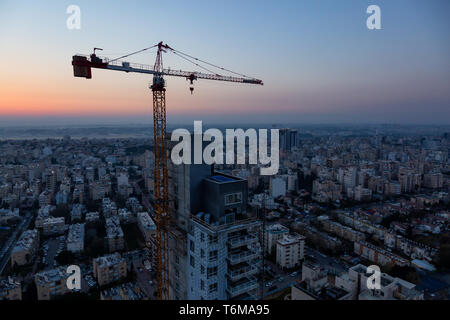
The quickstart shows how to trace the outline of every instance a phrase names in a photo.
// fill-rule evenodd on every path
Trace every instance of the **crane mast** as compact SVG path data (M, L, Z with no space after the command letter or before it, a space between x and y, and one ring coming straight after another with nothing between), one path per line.
M150 87L153 94L153 110L154 132L154 153L155 157L154 172L154 207L157 230L156 239L157 261L158 293L158 298L164 300L169 299L169 246L168 242L169 212L168 177L167 156L166 123L166 119L165 82L162 74L163 66L162 58L163 46L162 41L158 45L158 51L154 69L156 72L153 76L153 83Z
M166 124L166 92L164 76L184 77L191 83L190 92L194 91L192 85L194 80L202 79L263 85L261 80L246 76L209 63L176 50L161 42L156 45L140 50L113 60L97 57L95 51L102 48L94 48L94 54L89 55L76 55L71 58L75 77L92 78L91 68L149 74L153 75L153 81L150 86L153 96L154 153L155 158L154 171L154 203L155 221L157 229L156 236L156 251L158 292L158 299L165 300L169 299L169 225L170 221L169 212L168 171L167 160L168 156ZM163 64L162 54L169 51L207 71L209 73L164 69ZM153 48L157 48L156 60L154 66L135 64L118 60ZM215 73L200 65L201 62L226 72L230 72L238 76L226 76Z

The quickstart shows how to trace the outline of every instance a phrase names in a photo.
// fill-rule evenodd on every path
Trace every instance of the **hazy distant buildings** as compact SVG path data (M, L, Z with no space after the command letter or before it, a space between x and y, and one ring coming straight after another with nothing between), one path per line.
M270 182L270 193L271 197L276 198L280 196L285 196L286 194L287 189L286 188L286 182L283 178L277 177L271 177Z
M286 129L280 129L279 134L280 145L280 149L286 152L290 151L294 148L298 146L298 135L297 130L293 129L288 129L284 128Z

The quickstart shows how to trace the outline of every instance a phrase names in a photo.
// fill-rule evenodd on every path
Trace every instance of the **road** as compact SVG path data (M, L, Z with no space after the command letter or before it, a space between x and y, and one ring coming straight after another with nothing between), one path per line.
M155 297L155 293L157 288L156 283L157 282L155 278L150 271L146 270L144 266L140 263L136 263L135 261L133 262L136 273L136 279L137 283L139 286L151 300L156 298Z
M264 282L264 298L280 292L290 287L296 283L301 280L302 271L300 267L297 269L289 272L285 272L279 268L276 264L266 260L266 268L270 266L270 270L267 271L271 279ZM309 247L305 247L305 254L315 259L320 266L330 272L334 273L339 274L346 271L346 267L339 263L337 260ZM294 276L292 276L293 271L294 272L298 273Z
M317 250L313 249L309 247L305 247L305 254L314 258L321 267L326 269L331 272L333 272L339 274L346 271L346 267L338 262L336 259L325 255Z
M2 249L0 253L0 273L1 275L3 271L10 258L10 255L13 248L17 241L19 236L27 229L29 225L32 220L33 215L29 212L28 211L26 215L23 219L19 225L7 241Z
M282 291L289 287L290 287L301 279L301 269L300 267L290 272L286 272L280 269L277 265L270 261L266 260L265 264L267 270L267 266L271 268L265 272L269 275L270 280L266 280L264 283L264 297L266 297ZM293 272L296 272L296 274L292 275Z

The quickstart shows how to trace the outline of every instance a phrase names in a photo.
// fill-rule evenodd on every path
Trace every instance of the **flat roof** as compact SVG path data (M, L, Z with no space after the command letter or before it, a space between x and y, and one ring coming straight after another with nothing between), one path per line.
M222 183L235 181L237 180L230 177L219 175L214 175L216 176L211 176L210 179L215 181L218 182Z

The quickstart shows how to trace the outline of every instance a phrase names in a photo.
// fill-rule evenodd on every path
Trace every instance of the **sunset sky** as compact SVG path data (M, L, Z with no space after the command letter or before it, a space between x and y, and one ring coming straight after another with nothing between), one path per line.
M190 94L185 79L167 78L168 121L191 121L195 119L213 122L386 123L450 124L450 1L446 0L369 0L302 0L256 1L246 0L210 1L204 0L172 1L46 1L0 0L0 124L103 123L142 123L151 121L151 92L148 87L151 76L93 69L92 80L73 77L71 58L75 53L90 54L94 46L104 48L103 54L112 58L147 47L162 40L174 48L214 63L263 80L266 86L243 85L201 80L196 82L194 96ZM367 30L366 25L366 8L373 3L379 5L382 13L382 30ZM66 8L73 3L81 8L81 30L68 30ZM164 59L166 67L189 70L196 69L169 53ZM154 64L155 51L131 57L128 61Z

